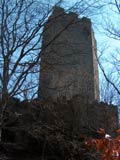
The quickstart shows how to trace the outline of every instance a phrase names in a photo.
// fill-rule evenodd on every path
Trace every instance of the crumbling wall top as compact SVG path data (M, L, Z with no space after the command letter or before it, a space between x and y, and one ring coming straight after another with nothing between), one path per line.
M68 15L75 19L79 18L78 17L78 14L77 14L73 12L69 12Z
M77 13L73 12L69 11L71 12L67 11L67 12L62 8L58 6L55 6L53 9L53 11L51 17L52 18L53 17L62 16L69 17L69 19L74 19L76 21L80 21L84 23L85 24L90 24L91 26L91 20L89 18L85 17L80 18Z
M53 13L51 14L57 16L62 14L65 13L64 9L58 6L56 6L53 8Z

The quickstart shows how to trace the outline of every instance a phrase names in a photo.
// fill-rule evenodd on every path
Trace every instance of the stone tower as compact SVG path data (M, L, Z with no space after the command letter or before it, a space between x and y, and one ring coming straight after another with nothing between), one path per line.
M96 58L96 42L94 36L90 19L84 17L80 19L77 14L71 12L66 14L63 9L59 7L55 7L52 14L49 18L44 27L43 36L41 56L41 61L40 84L40 89L39 93L42 98L51 97L54 99L56 99L64 96L66 99L70 99L74 96L80 96L90 101L99 100L99 94L98 71L98 66Z

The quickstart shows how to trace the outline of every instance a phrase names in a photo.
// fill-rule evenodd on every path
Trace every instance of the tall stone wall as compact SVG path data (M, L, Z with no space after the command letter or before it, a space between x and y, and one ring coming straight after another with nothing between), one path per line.
M96 43L92 29L90 19L84 17L84 18L80 19L77 14L73 13L65 13L63 9L56 6L52 14L49 18L44 27L43 36L42 48L41 55L41 61L40 84L40 89L39 93L41 97L51 97L54 99L56 99L63 96L67 98L67 99L71 99L73 96L78 95L88 99L89 101L99 100L98 73L98 68L96 58Z
M59 106L59 107L64 115L65 122L66 121L67 121L70 127L71 128L72 128L74 132L83 133L91 132L92 131L96 131L100 128L104 128L106 133L111 134L109 135L114 136L116 135L116 131L118 128L118 110L117 106L109 105L105 103L101 102L99 103L95 102L91 104L87 103L78 97L74 97L70 100L66 101L65 99L57 102L55 105L56 108L58 104ZM57 109L58 111L58 108Z

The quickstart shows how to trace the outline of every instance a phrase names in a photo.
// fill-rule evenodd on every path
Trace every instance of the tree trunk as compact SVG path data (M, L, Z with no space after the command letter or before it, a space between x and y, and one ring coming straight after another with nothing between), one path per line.
M2 103L3 105L7 103L6 102L8 101L9 94L8 93L7 85L8 87L9 77L9 57L7 56L5 56L4 59L3 75L2 88Z
M0 143L2 140L2 131L4 120L4 115L6 108L6 106L8 105L4 104L1 106L0 117Z

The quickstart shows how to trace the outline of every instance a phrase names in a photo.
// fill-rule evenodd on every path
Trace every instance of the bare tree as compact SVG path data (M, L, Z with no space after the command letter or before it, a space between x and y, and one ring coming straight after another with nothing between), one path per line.
M1 43L0 48L1 52L0 56L1 60L1 69L0 78L2 86L2 102L6 101L9 97L16 95L25 81L29 72L35 65L38 60L39 62L39 57L40 56L36 55L36 50L38 50L38 45L40 40L40 36L38 34L41 26L41 22L40 21L36 21L36 22L33 20L35 15L34 14L30 14L30 10L32 9L33 1L29 2L29 3L25 1L25 2L21 0L22 1L14 1L13 6L11 1L1 1L1 20L0 25L1 37ZM34 41L34 45L32 44ZM33 21L32 23L30 22Z
M117 106L118 102L118 94L116 90L113 85L110 85L112 84L108 81L106 79L102 74L101 72L100 87L100 95L101 101L102 101L111 105L112 104L116 104ZM114 76L114 74L110 73L106 75L108 76L107 77L112 81L114 81L114 83L117 83L117 77Z
M109 4L109 9L112 10L113 15L112 13L112 15L107 17L107 19L105 19L104 28L107 32L106 33L108 37L118 40L120 40L120 29L119 25L116 25L119 23L120 13L120 4L119 0L109 0L108 3L109 1L108 6ZM112 16L114 18L114 22L112 18Z
M119 46L120 42L120 26L118 25L120 22L120 4L119 0L108 0L110 1L106 1L103 2L106 4L106 14L103 15L101 23L103 24L103 31L107 37L107 41L109 41L109 45L112 45L107 48L105 48L103 44L102 49L100 49L99 54L100 55L98 60L99 66L101 70L103 75L106 80L103 81L105 82L104 84L102 83L100 84L102 89L101 90L102 100L109 102L107 103L111 103L110 101L112 100L112 103L116 104L118 104L118 102L117 102L120 96L120 56L120 50ZM103 88L104 85L104 90ZM106 94L104 93L107 92ZM105 100L108 99L110 100ZM104 98L103 96L104 94Z

